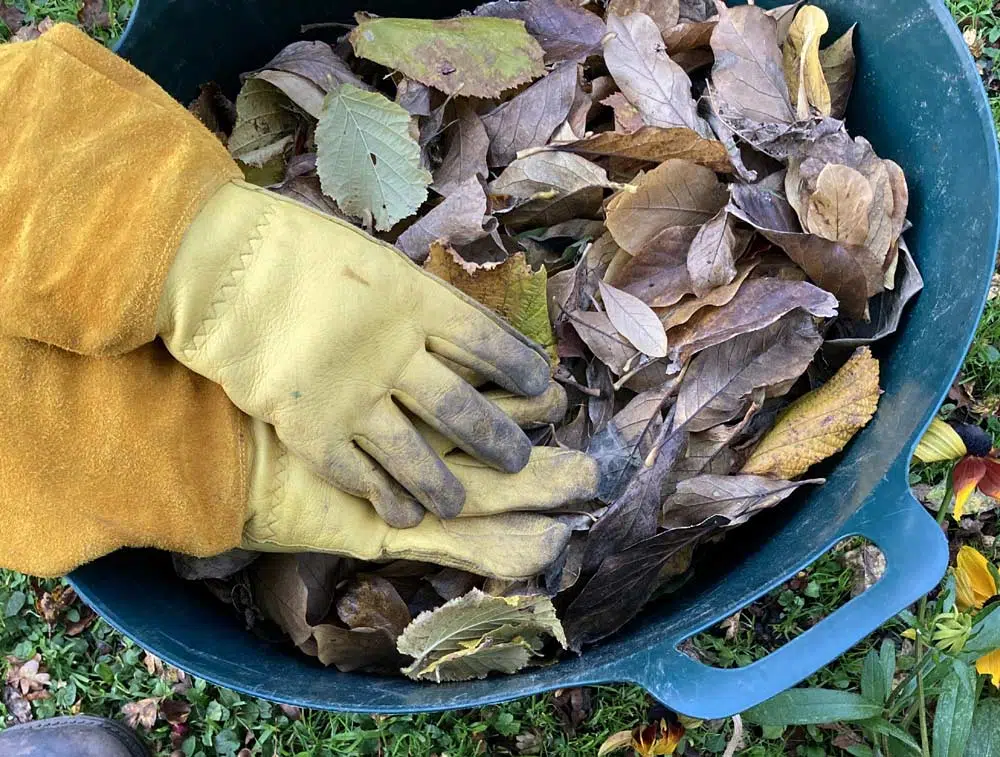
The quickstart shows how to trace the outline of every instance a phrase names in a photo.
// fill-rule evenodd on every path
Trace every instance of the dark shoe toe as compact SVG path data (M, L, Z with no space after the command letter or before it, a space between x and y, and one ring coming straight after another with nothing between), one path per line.
M12 727L0 732L0 756L5 757L149 757L148 751L133 731L119 722L96 717L82 716L59 717L36 721Z

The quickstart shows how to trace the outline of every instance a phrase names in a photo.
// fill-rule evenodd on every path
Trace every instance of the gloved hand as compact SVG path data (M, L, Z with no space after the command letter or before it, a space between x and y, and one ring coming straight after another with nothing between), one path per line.
M422 507L445 519L460 513L466 495L457 476L416 430L409 414L423 421L470 455L505 472L517 472L527 463L531 444L517 425L446 365L449 361L517 394L536 395L544 391L550 376L544 353L496 316L412 263L395 250L348 225L269 192L238 182L224 186L210 199L189 228L168 273L157 316L157 331L173 355L187 367L221 385L234 403L247 414L273 425L281 442L315 473L342 490L369 500L390 526L407 527L421 521Z
M502 473L457 450L453 442L417 421L418 431L468 493L460 517L448 520L428 513L416 527L399 529L387 525L366 501L339 490L315 474L298 456L289 453L270 425L254 419L252 427L253 457L248 514L242 537L244 549L275 552L326 552L368 560L404 559L425 561L504 579L518 579L536 575L559 556L571 536L567 526L537 512L595 497L599 478L595 461L580 452L549 447L533 448L526 468L515 474ZM523 398L495 392L485 395L521 425L551 422L565 413L565 392L554 383L541 397Z

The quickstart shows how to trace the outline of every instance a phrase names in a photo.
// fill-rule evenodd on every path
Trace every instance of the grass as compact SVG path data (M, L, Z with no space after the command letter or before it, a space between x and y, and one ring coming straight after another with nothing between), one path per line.
M31 579L16 573L0 570L0 651L20 661L38 655L52 680L28 705L35 719L80 712L116 718L132 717L155 755L166 757L215 757L367 755L461 757L468 755L593 755L611 733L632 728L662 714L641 688L627 685L605 686L535 696L497 706L445 713L378 717L304 711L272 704L193 679L153 658L65 594L59 599L64 583ZM713 628L689 641L690 649L707 662L721 667L741 666L758 659L810 627L849 599L855 571L845 562L845 548L823 555L814 565L737 616L727 628ZM982 410L1000 410L1000 298L989 301L963 369L963 380ZM974 48L996 119L1000 122L1000 80L993 69L1000 56L1000 16L991 0L947 0L950 9ZM749 757L817 757L844 753L832 745L835 731L813 726L790 729L749 728L740 754ZM895 619L810 679L812 685L856 690L865 654L887 637L897 642L903 672L913 663L912 652L898 635L906 626ZM0 6L17 7L29 22L78 20L84 0L0 0ZM732 720L689 725L686 755L722 754L731 735ZM106 44L119 36L131 10L132 0L105 0L109 24L92 32ZM914 474L913 483L935 483L944 475L944 466L927 466ZM11 721L16 701L0 701L0 723ZM1000 556L1000 541L979 543L994 561ZM1000 438L1000 420L992 416L988 422L995 438ZM0 41L12 33L0 20ZM946 412L968 412L952 404ZM995 522L985 528L994 534Z

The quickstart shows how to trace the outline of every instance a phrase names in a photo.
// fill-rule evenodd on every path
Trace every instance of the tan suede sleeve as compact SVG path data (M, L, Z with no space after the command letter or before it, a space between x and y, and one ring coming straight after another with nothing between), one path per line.
M239 545L248 495L247 418L232 405L221 388L180 365L158 341L117 358L90 358L24 339L0 338L0 487L0 566L40 576L56 576L123 546L150 546L202 556L218 553Z
M147 77L70 25L58 25L35 42L0 46L0 274L0 335L33 339L86 355L119 355L153 340L158 300L167 271L186 228L208 198L223 184L243 175L215 137Z

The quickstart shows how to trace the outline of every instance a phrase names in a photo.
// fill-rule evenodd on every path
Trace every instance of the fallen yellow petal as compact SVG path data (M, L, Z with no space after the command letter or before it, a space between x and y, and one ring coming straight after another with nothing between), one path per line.
M964 546L959 551L956 562L955 574L956 582L956 603L959 610L981 609L985 603L997 594L997 586L988 564L986 557L972 547Z
M913 457L920 462L927 463L951 460L958 460L967 454L966 446L955 430L950 425L938 418L934 418L918 444Z
M1000 687L1000 649L991 652L979 658L976 662L976 669L979 674L984 675L989 675L992 683L995 687Z
M839 452L856 433L868 423L876 410L879 394L879 365L867 347L861 347L841 369L822 387L805 395L791 405L781 414L773 428L761 440L742 469L742 473L767 476L790 480L805 473L811 466Z

